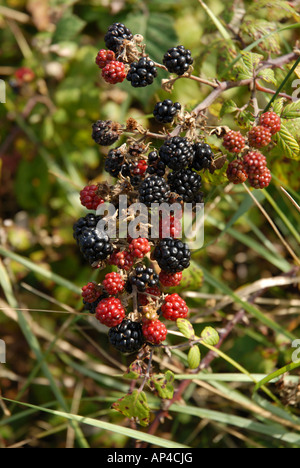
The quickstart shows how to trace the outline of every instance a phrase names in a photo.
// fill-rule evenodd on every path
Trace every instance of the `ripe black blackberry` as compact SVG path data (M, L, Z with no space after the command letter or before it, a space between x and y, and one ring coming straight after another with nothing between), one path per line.
M194 144L194 157L191 166L194 169L198 171L204 169L210 168L214 156L211 148L208 144L201 142L199 142Z
M78 243L80 250L84 257L89 263L92 266L97 266L98 263L106 259L113 253L113 247L111 243L108 235L104 234L100 234L97 229L93 228L94 229L84 229L81 234L79 238Z
M191 202L195 201L200 189L202 180L200 175L188 168L173 172L168 175L168 182L170 186L172 192L174 192L180 196L184 202Z
M144 87L153 83L154 79L157 75L157 69L153 61L146 58L147 57L142 57L138 62L134 62L130 64L130 69L126 77L127 80L130 81L133 87Z
M79 242L80 237L85 229L95 229L98 223L102 218L101 216L97 216L93 213L89 213L84 217L82 217L77 220L73 226L73 236L77 243Z
M122 23L114 23L108 28L107 32L104 37L105 44L108 49L117 52L124 40L131 40L133 37L132 32Z
M159 154L162 161L165 164L171 169L175 170L179 170L184 168L192 163L194 156L194 149L192 143L185 137L176 136L167 139L159 149Z
M114 177L118 177L124 162L124 155L123 151L118 148L114 149L111 149L108 153L105 160L105 171L109 173L110 175Z
M108 333L110 343L119 351L123 353L128 354L139 351L142 347L145 341L142 331L142 327L140 323L131 321L130 319L124 319L120 324L115 327L110 328Z
M158 263L158 264L162 270L168 273L174 273L182 271L189 267L190 263L191 253L189 248L187 244L184 243L180 240L169 237L161 240L159 242L156 246L153 252L153 257Z
M95 142L100 145L105 146L109 146L118 140L121 133L121 126L119 123L108 120L99 120L92 125L92 137Z
M164 101L156 103L153 112L154 117L158 122L163 123L171 123L178 112L180 111L181 107L180 103L178 102L173 103L173 101L169 99L165 99Z
M154 176L147 177L141 184L139 188L139 201L149 207L152 203L159 203L167 202L169 198L170 194L170 188L164 178L156 175L152 175Z
M148 164L147 173L153 175L155 174L162 177L165 174L166 166L161 160L157 152L155 151L151 151L148 155Z
M179 45L168 50L164 55L163 59L163 63L167 69L170 73L174 73L178 75L183 75L189 68L193 61L190 50L186 49L183 45Z
M154 269L150 267L146 267L146 265L140 265L135 268L135 269L133 273L130 278L130 282L132 286L136 286L138 291L141 292L145 292L147 288L157 286L159 283L159 278L158 274L155 273Z

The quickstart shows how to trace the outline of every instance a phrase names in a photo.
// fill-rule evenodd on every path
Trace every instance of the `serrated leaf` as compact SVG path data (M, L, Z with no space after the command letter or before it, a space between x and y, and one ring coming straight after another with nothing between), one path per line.
M285 100L282 98L281 98L277 100L273 103L272 109L274 113L275 112L278 115L280 115L283 109L284 104Z
M258 77L264 80L265 82L274 84L275 86L277 85L277 81L275 77L274 70L270 69L264 69L258 72Z
M145 427L149 424L150 418L150 409L147 401L146 394L142 391L134 390L133 392L126 395L120 399L113 403L112 408L121 413L125 416L129 418L134 418L141 426Z
M212 327L208 326L209 327L205 327L203 331L201 333L201 338L203 339L204 343L208 344L212 346L216 345L219 341L219 335L217 331Z
M261 50L276 53L280 53L280 36L276 33L270 34L278 28L276 23L266 20L255 17L250 17L248 14L246 18L242 23L240 32L243 37L249 37L255 41L259 40L264 36L264 40L259 43L257 47Z
M295 9L287 3L289 2L282 0L259 0L256 2L251 2L247 12L248 14L257 12L259 10L266 10L265 15L267 19L271 21L273 20L278 21L284 18L288 18L298 14Z
M195 334L194 329L192 325L187 319L180 318L178 319L177 319L176 323L179 330L186 338L191 339L195 338Z
M195 369L199 366L201 358L200 350L199 349L198 345L194 345L189 349L188 356L188 365L190 369Z
M58 22L57 26L52 38L52 43L54 44L59 42L68 41L74 38L78 33L82 31L82 30L87 23L77 16L67 11L61 18Z
M274 139L277 143L277 149L281 150L282 152L282 156L284 156L291 159L300 159L300 148L298 143L294 137L286 127L285 125L281 124L281 130L277 133L274 135Z
M297 101L292 103L291 103L284 107L284 108L281 115L283 119L291 119L300 118L300 100Z
M173 398L174 390L174 376L173 372L172 372L168 370L165 374L159 374L153 375L149 381L149 383L150 387L154 386L154 387L158 393L159 396L163 399L171 399Z
M231 99L228 99L230 100L226 100L223 104L220 113L220 117L222 117L226 114L232 113L236 111L238 107L237 106L235 102Z
M253 73L256 68L260 62L260 61L264 59L262 55L247 51L246 52L242 51L241 50L242 58L239 62L237 69L239 70L238 74L238 78L242 80L243 79L250 79L253 77Z

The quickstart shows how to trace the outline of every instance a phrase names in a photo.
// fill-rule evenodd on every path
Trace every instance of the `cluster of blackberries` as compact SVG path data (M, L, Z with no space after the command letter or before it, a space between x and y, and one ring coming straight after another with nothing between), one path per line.
M191 253L187 244L181 241L181 219L174 212L158 216L158 232L156 238L146 237L119 239L110 239L106 232L101 229L103 217L91 212L78 220L73 227L74 237L84 258L92 267L101 269L112 264L118 271L107 273L101 283L88 282L82 289L83 308L93 315L100 323L109 328L108 336L111 345L123 353L134 353L147 345L159 345L166 339L167 329L161 318L175 321L188 315L186 302L176 294L164 294L164 288L178 286L182 279L182 272L190 266ZM121 146L109 150L105 159L104 170L117 180L113 187L106 183L90 184L80 191L80 203L89 210L96 211L98 206L118 195L125 193L129 194L129 205L138 202L153 210L153 204L171 205L178 199L180 206L185 202L197 203L202 200L200 170L210 168L214 156L209 145L202 142L194 142L183 136L168 136L160 148L152 149L140 141L129 140ZM115 23L109 27L104 39L107 49L102 49L97 53L96 62L107 82L114 84L127 79L133 87L143 87L152 83L157 74L156 64L142 53L137 55L137 41L129 29L121 23ZM167 51L162 60L167 70L180 76L187 72L193 62L190 51L180 45ZM92 138L98 145L109 146L117 142L123 131L121 124L108 120L99 120L93 124ZM166 99L154 105L153 116L160 124L171 124L180 115L181 103ZM135 46L135 54L128 53Z
M239 154L245 150L246 152L243 157L239 157L229 163L227 170L227 176L229 181L235 184L244 183L247 179L253 188L260 189L267 187L270 183L271 179L271 174L269 168L268 170L265 156L258 151L246 149L246 143L250 147L257 149L267 146L271 141L272 135L280 131L281 125L281 118L274 112L267 112L260 115L259 125L253 126L249 131L247 135L247 139L238 131L231 130L223 137L223 145L230 153Z
M155 63L150 59L142 54L139 59L129 60L130 54L124 54L124 49L132 47L135 47L135 38L130 30L122 23L114 23L108 29L105 35L104 40L107 49L103 49L99 50L95 61L97 65L102 71L102 76L107 83L114 84L123 82L125 78L130 82L133 87L144 87L152 84L157 75L157 68ZM163 64L170 73L174 73L180 76L187 72L190 66L193 62L190 51L179 45L168 50L163 57ZM169 119L176 113L178 109L176 105L169 109ZM126 63L123 62L126 55ZM167 123L163 120L158 121ZM158 119L160 115L158 111ZM167 108L170 105L166 104Z

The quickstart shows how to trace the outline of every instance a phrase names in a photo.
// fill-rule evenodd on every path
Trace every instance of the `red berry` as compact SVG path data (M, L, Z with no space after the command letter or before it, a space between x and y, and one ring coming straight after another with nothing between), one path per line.
M243 161L237 159L229 163L226 173L229 181L235 184L239 184L244 182L246 181L248 177Z
M261 153L257 151L251 151L245 155L243 159L243 163L246 171L248 175L251 173L257 173L262 172L265 168L267 164L267 161L265 156Z
M123 269L127 271L131 269L134 263L134 258L130 252L126 251L115 251L117 252L113 252L113 253L108 261L109 264L117 266L119 269Z
M100 301L96 309L96 319L100 321L100 322L108 327L114 327L121 323L125 317L125 311L123 305L119 299L114 297L109 297L111 298L106 298Z
M248 137L249 145L256 148L260 148L268 145L271 141L271 133L269 128L262 126L254 126L248 133Z
M182 277L182 272L173 273L169 273L162 271L161 271L159 275L159 279L162 285L166 287L173 287L179 285L181 281Z
M167 319L170 320L175 321L179 318L186 318L188 314L188 308L185 301L176 293L166 296L164 303L161 308L163 316Z
M115 54L113 51L104 49L101 49L98 53L95 61L99 68L102 69L110 62L113 61L115 61Z
M27 67L22 67L18 69L17 69L14 74L17 80L21 83L28 83L34 80L35 76L35 74L32 69L31 69Z
M148 167L146 160L142 160L137 161L134 165L131 171L131 174L137 176L135 175L143 176L145 173Z
M158 320L145 320L142 325L142 331L146 341L150 342L150 343L158 345L159 344L165 340L167 335L167 330L164 324Z
M281 125L281 120L279 116L274 112L269 111L261 115L260 120L260 125L268 128L270 131L272 135L280 131Z
M136 239L132 239L129 245L129 252L130 250L132 256L136 258L143 258L151 249L148 239L144 238L138 238Z
M172 215L168 216L164 215L160 220L159 229L159 237L162 238L170 237L175 238L181 238L182 232L182 228L181 219Z
M149 298L148 294L152 296L154 296L159 297L161 294L161 292L158 286L156 286L152 287L146 288L145 293L139 293L138 296L139 304L143 306L147 305L149 302L148 298Z
M234 153L240 153L243 149L245 145L245 139L242 134L238 131L235 131L231 130L224 136L223 141L223 145L229 152Z
M262 189L266 187L270 184L271 178L271 174L268 168L266 166L265 168L262 172L256 173L250 173L249 176L248 180L251 186L256 189Z
M114 84L122 82L126 78L126 74L125 67L124 63L116 61L110 61L102 70L102 76L106 82L111 83L109 84Z
M82 287L82 297L84 301L88 303L92 303L98 299L103 293L99 287L95 284L91 282L88 283L88 284Z
M105 290L108 294L113 295L118 294L118 293L123 291L125 284L124 280L120 274L115 272L111 272L111 273L106 274L105 278L102 283Z
M80 198L81 204L85 207L90 210L97 210L97 209L99 205L104 203L104 200L100 197L97 194L98 189L97 185L89 185L84 188L84 189L80 191Z

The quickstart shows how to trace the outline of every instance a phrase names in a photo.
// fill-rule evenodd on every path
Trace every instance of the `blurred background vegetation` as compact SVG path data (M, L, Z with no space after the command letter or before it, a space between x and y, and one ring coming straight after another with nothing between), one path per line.
M230 48L212 20L197 1L140 0L4 0L0 7L0 78L6 82L6 103L0 104L0 196L0 252L1 256L0 336L7 344L7 363L0 368L2 396L42 407L46 405L126 426L125 418L110 409L110 403L129 388L128 382L111 377L124 371L129 361L108 347L107 335L77 313L81 310L80 288L90 280L101 279L105 272L92 272L82 259L72 237L72 227L76 219L85 214L80 204L78 193L88 181L107 180L108 175L102 172L106 149L95 145L91 138L91 124L98 119L110 119L123 123L131 116L156 133L160 128L151 117L155 102L171 96L160 88L160 79L168 77L162 70L154 84L144 89L135 89L127 82L112 87L103 81L94 61L98 50L105 47L103 38L109 25L120 20L133 31L143 35L150 57L160 63L167 48L180 44L191 49L195 62L195 73L210 79L220 76L231 62ZM232 292L261 279L285 275L289 278L297 277L297 249L299 254L299 212L280 188L281 184L299 202L299 163L274 148L269 155L273 181L266 191L255 191L255 195L281 233L281 240L245 188L227 186L223 170L203 176L206 201L205 246L193 256L193 277L188 291L200 293L197 297L186 297L200 331L206 324L221 328L241 307ZM300 445L300 436L281 441L272 433L256 431L238 424L238 417L252 418L264 425L266 416L250 399L252 390L249 384L214 384L204 386L191 385L185 397L185 402L196 407L219 411L234 418L229 420L178 412L157 431L160 437L196 447L239 447ZM255 299L253 314L249 313L230 335L222 349L250 372L266 374L289 363L291 358L291 339L300 335L298 282L290 285L271 287ZM62 417L3 403L3 418L0 424L0 443L3 447L15 444L43 447L75 446L81 438L77 427L70 427ZM288 9L271 8L267 2L255 9L254 1L206 2L224 25L238 21L245 14L239 47L248 45L268 32L299 21L299 16ZM228 99L234 99L241 108L250 99L245 89L233 89L210 107L207 125L225 125L238 129L243 121L221 111ZM287 29L279 34L274 34L254 50L268 57L291 52L299 36L299 29ZM208 94L207 87L183 78L176 83L171 97L191 110ZM83 426L85 437L92 447L127 447L133 443L126 435L106 431L102 428ZM234 367L219 358L212 365L213 372L235 372ZM21 67L28 67L34 74L27 82L19 82L16 73ZM299 417L299 403L293 406L274 385L273 391ZM275 72L279 84L289 70L289 65ZM184 373L184 357L178 354L176 364L178 372ZM209 137L208 142L218 151L221 145L217 137ZM272 95L262 94L259 103L263 109ZM234 301L221 307L219 301L228 294ZM295 73L284 90L291 93ZM289 124L299 129L300 118L296 118ZM287 250L282 237L292 249Z

